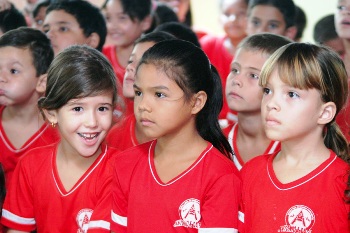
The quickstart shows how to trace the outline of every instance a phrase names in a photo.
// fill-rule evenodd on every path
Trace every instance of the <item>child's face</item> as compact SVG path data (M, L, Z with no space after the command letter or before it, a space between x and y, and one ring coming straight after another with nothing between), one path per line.
M33 59L31 53L29 49L23 49L7 46L0 48L0 105L7 105L5 106L14 105L23 105L35 102L36 103L41 94L36 91L39 79L36 74L36 70L33 63Z
M124 97L133 99L134 97L134 91L133 84L134 84L136 68L142 56L146 50L147 50L155 44L154 42L143 42L135 45L131 55L129 59L128 63L124 77L123 84L123 95Z
M178 18L180 22L184 22L185 21L187 12L190 10L190 0L157 0L160 2L166 3L169 7L173 9L173 10L177 15Z
M56 55L63 50L71 45L75 45L79 44L81 45L85 44L89 45L89 39L91 38L85 36L82 29L76 19L73 15L69 14L63 10L53 10L45 17L43 29L51 41L52 46L55 54Z
M337 5L337 9L335 13L335 24L336 30L340 38L349 39L350 37L350 0L340 0Z
M150 65L142 64L137 71L134 88L135 92L134 103L134 110L137 122L144 134L151 138L158 138L167 135L177 134L181 128L184 128L190 121L192 115L191 112L191 105L187 101L186 103L184 93L180 87L163 72L156 69L154 65Z
M282 14L278 9L272 6L266 5L257 5L251 9L248 17L247 30L247 34L250 35L266 32L285 36L286 32L286 24Z
M251 51L243 49L239 49L236 53L233 61L231 65L231 71L227 79L226 88L226 98L230 109L236 111L240 113L253 113L255 114L260 112L261 102L262 96L262 92L261 88L258 83L259 78L262 67L267 58L268 57L259 51Z
M222 8L221 21L223 25L225 33L229 38L234 39L244 38L246 35L246 31L245 33L247 20L246 14L247 12L247 6L244 0L223 0L222 4Z
M71 100L58 110L51 110L49 114L45 114L50 121L58 124L61 137L61 144L64 149L65 153L74 156L90 157L99 154L100 146L112 124L112 115L113 111L112 96L112 92L107 92L100 95Z
M110 39L110 43L121 47L125 47L132 46L135 40L141 36L143 32L147 30L150 26L150 22L148 18L140 21L136 18L133 22L129 16L129 15L125 14L121 4L119 0L109 0L106 6L105 12L106 18L106 22L108 35Z
M47 7L41 7L38 12L38 13L34 19L33 17L32 23L32 27L39 30L43 31L43 25L46 13L46 11Z
M270 76L266 86L263 88L264 92L262 101L261 112L264 126L267 137L272 140L281 141L288 141L315 134L315 130L319 130L318 122L323 105L319 91L315 89L303 90L290 86L286 83L282 82L276 70Z

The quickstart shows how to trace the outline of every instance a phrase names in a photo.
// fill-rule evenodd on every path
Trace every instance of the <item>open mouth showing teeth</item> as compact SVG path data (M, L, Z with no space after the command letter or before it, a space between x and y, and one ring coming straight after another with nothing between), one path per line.
M91 140L97 137L100 133L88 134L84 133L86 134L80 133L78 133L79 136L87 140Z

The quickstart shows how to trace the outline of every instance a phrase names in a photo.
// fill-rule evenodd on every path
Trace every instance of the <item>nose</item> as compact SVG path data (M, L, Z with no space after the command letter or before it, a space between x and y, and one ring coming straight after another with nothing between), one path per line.
M97 120L96 112L91 110L92 111L87 111L85 117L84 122L84 126L90 128L94 128L98 125Z
M151 112L151 108L147 97L143 95L141 96L137 96L135 99L134 106L134 110L136 110L141 113L141 112L148 111L146 112Z
M280 109L280 107L278 103L279 100L278 100L277 96L270 94L272 95L263 96L262 105L263 108L265 106L268 111L273 111L271 110L279 111Z
M242 83L241 76L240 74L234 74L231 72L228 77L228 82L229 82L231 86L236 86L236 85L240 87L242 87Z
M7 79L5 74L0 70L0 82L7 82Z

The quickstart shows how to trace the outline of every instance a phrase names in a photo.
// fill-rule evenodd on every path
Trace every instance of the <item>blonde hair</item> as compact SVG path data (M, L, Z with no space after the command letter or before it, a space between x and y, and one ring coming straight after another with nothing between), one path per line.
M349 153L348 144L343 134L335 121L335 117L347 102L348 92L348 78L344 64L340 57L330 49L322 46L305 43L292 43L282 47L270 56L264 65L260 74L259 85L265 87L272 72L276 70L280 78L285 83L296 88L306 90L315 88L319 91L323 102L333 102L336 106L336 113L334 119L325 126L324 137L324 141L327 148L331 149L340 157L345 161L349 163Z

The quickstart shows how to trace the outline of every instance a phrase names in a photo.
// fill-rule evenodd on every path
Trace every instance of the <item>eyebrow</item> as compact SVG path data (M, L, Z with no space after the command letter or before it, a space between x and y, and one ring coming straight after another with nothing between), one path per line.
M161 85L159 86L155 86L150 88L150 89L159 90L169 90L169 88L165 86ZM133 86L133 87L137 89L142 89L134 83Z
M50 25L68 25L73 24L71 22L63 21L58 21L60 22L56 22ZM44 24L43 27L47 27L51 24Z

